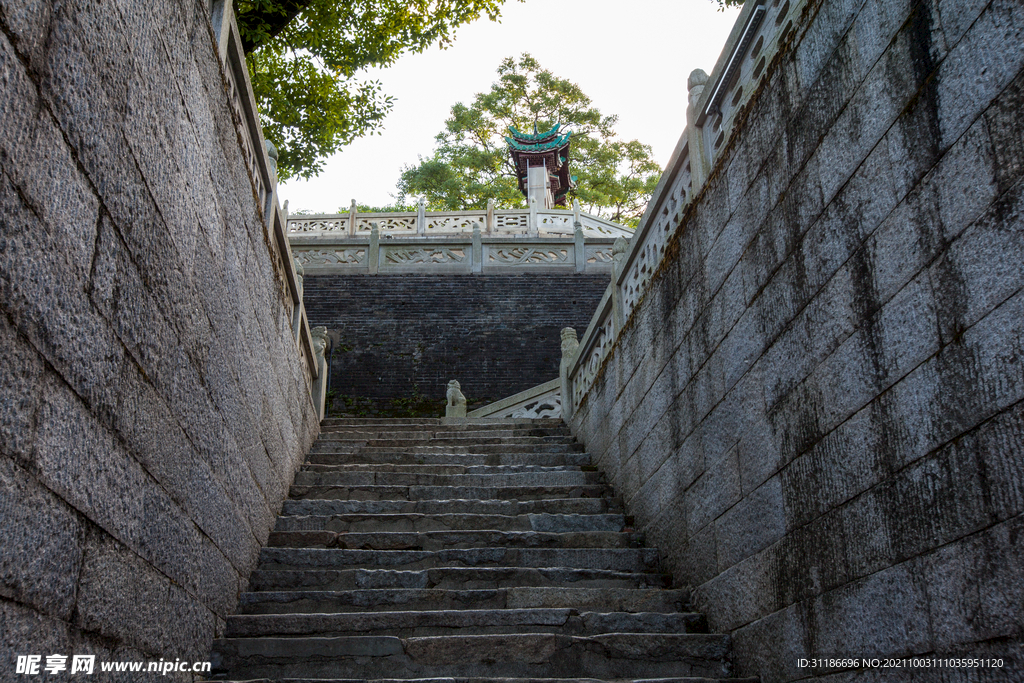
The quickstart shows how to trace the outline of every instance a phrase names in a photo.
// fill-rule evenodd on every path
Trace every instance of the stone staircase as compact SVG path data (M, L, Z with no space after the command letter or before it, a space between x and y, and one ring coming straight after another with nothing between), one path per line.
M237 680L365 680L456 679L476 681L566 679L705 681L730 677L729 637L707 633L703 616L686 611L687 594L669 587L670 578L658 572L658 552L642 545L619 501L559 420L524 420L441 425L439 420L329 419L295 482L235 616L228 618L225 637L213 646L214 678Z

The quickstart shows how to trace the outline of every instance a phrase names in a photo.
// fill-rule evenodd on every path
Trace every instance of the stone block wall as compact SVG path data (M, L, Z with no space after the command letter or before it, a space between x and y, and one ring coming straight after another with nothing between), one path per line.
M366 276L308 275L304 280L304 300L311 325L325 325L337 342L332 361L331 390L349 401L336 400L331 412L403 414L408 410L419 410L436 417L443 414L447 381L457 378L472 409L556 378L560 360L560 328L567 326L585 328L608 284L608 275L580 275L526 274L513 276L432 275L388 275Z
M0 679L13 677L15 655L96 654L99 660L208 659L210 642L235 604L297 467L319 430L286 313L284 284L244 161L210 27L206 1L126 2L0 0L0 448Z
M765 680L940 680L935 671L858 671L829 678L830 668L798 669L797 659L833 656L969 655L1006 657L1010 670L944 672L942 680L1020 680L1024 666L1024 402L1024 6L1017 0L829 0L809 3L799 31L769 70L735 136L673 234L667 256L571 424L626 499L628 508L716 631L732 633L737 672Z

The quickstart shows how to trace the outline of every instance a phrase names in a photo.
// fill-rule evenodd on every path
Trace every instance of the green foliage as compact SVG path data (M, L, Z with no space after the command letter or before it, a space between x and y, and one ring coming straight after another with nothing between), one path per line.
M651 159L651 147L635 140L622 141L614 135L615 116L603 116L576 84L553 75L526 53L517 60L506 57L497 70L499 78L486 93L477 94L471 106L455 103L443 131L435 137L438 143L433 156L420 160L418 165L404 168L398 186L400 203L410 196L424 196L431 210L464 210L484 208L491 197L499 207L526 207L526 200L517 188L516 174L504 139L511 124L525 133L536 127L542 131L559 122L571 132L570 169L578 178L578 189L569 196L577 198L585 211L628 225L636 226L660 176L661 168Z
M719 11L724 11L728 7L738 7L742 6L745 0L715 0L719 6Z
M296 176L308 178L320 172L323 159L360 136L380 131L383 120L392 107L393 99L382 93L379 82L357 80L356 75L363 68L390 66L404 52L419 52L436 43L445 48L453 41L455 28L485 15L496 20L502 0L309 0L237 0L236 5L237 20L249 64L250 75L266 138L272 141L279 149L278 174L281 179Z
M362 213L381 213L404 212L414 212L418 209L415 204L408 204L396 201L388 205L375 207L369 205L357 204L357 212ZM339 208L339 213L347 213L351 207L348 206Z

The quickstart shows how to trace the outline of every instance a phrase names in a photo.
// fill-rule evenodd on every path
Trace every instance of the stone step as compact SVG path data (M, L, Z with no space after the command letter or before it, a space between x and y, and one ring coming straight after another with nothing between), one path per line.
M613 491L605 485L555 486L501 486L497 487L471 486L460 487L452 486L298 486L291 486L289 497L293 499L378 500L468 500L476 501L499 500L523 500L612 497Z
M468 488L473 487L495 488L500 487L571 487L603 484L603 476L598 472L585 472L578 470L556 470L529 472L514 472L479 474L444 474L424 472L384 472L349 470L335 471L301 471L296 473L294 485L299 486L412 486Z
M463 455L468 454L557 453L584 452L583 445L576 443L499 443L481 444L471 441L461 445L433 445L429 442L403 446L383 446L365 445L361 442L319 440L312 445L311 453L356 453L372 455L378 453L394 455L398 453Z
M327 417L322 422L323 427L334 426L353 426L376 425L394 426L415 425L425 425L440 426L441 422L440 418L395 418L389 417L383 418L367 417L363 418L347 417Z
M479 548L436 550L370 550L322 548L262 548L260 555L260 567L267 570L276 569L387 568L424 569L436 567L515 567L599 569L635 572L658 571L658 552L649 548L526 548L480 547Z
M671 578L650 570L617 570L563 567L466 567L450 566L421 569L389 569L343 568L310 569L306 566L295 569L258 569L250 575L250 589L254 591L330 591L396 589L428 589L465 590L511 588L551 588L560 586L576 588L603 589L669 587Z
M626 517L621 514L530 514L515 515L461 514L364 514L296 515L285 511L277 520L275 532L324 530L338 532L426 532L467 530L530 531L560 533L586 531L622 531L626 526Z
M644 679L618 678L604 681L592 678L503 678L457 677L405 679L341 679L335 678L299 679L295 678L281 679L251 679L247 681L224 681L224 683L760 683L758 678L711 678L702 676L697 677L648 678Z
M337 435L380 434L396 435L400 438L418 438L423 434L442 436L481 435L485 437L497 435L524 436L559 436L570 435L570 431L565 424L558 420L531 423L528 421L510 420L460 424L442 424L423 422L415 422L401 423L385 421L369 421L362 423L337 424L330 420L321 423L321 435L325 438L332 438Z
M555 533L528 531L464 530L409 532L380 531L376 532L338 532L326 530L272 531L267 547L308 548L341 548L375 550L438 550L458 548L489 548L499 546L510 548L639 548L642 544L642 534L631 532L589 531Z
M448 421L443 424L440 418L349 418L326 418L322 423L322 428L347 427L362 427L380 425L388 429L403 428L410 426L428 426L439 429L453 431L476 430L492 428L507 428L511 426L527 428L565 428L565 424L560 418L522 419L513 418L501 419L468 419L458 422Z
M275 677L394 678L471 676L552 677L642 678L692 676L726 676L730 675L728 635L663 633L612 633L589 636L546 634L499 634L409 637L380 636L227 638L216 642L213 659L214 672L229 670L235 678Z
M542 435L529 433L530 430L495 430L491 432L460 432L454 433L420 432L330 432L322 433L318 441L322 443L358 443L369 446L389 446L397 448L426 445L437 446L453 445L458 446L478 444L563 444L572 443L573 436L565 434L550 434Z
M375 464L414 465L495 466L529 465L540 466L585 466L591 464L590 454L583 452L545 453L500 453L480 454L424 453L398 452L387 450L368 452L347 451L321 452L314 450L307 456L307 465Z
M227 617L225 638L246 638L266 636L309 636L388 635L407 637L464 634L469 630L474 634L526 633L559 633L569 635L593 635L605 633L697 633L707 629L705 620L696 613L600 612L563 608L455 610L382 611L308 614L283 614L237 615Z
M581 465L561 465L549 466L520 464L506 465L473 464L459 463L436 464L374 462L370 463L357 463L327 464L311 463L303 465L301 472L380 472L414 474L443 474L447 475L464 474L488 475L537 473L574 472L584 471ZM589 467L587 471L592 471Z
M633 612L678 612L683 610L689 600L687 591L662 588L659 584L667 584L667 577L648 575L641 578L640 589L636 580L622 582L633 587L531 586L462 589L440 588L392 588L316 591L312 590L264 591L242 594L238 606L239 612L245 614L341 613L345 612L427 610L553 608L571 608L579 610L607 610ZM643 578L658 583L642 584Z
M411 500L347 500L329 499L285 500L281 515L361 515L390 514L423 515L454 514L515 516L524 515L594 515L622 512L621 499L602 497L587 498L575 497L528 500L501 500L433 499Z
M375 447L392 447L392 449L404 449L411 446L433 446L437 447L504 444L505 445L543 445L572 443L572 436L560 434L551 436L513 435L503 436L499 435L487 436L440 435L424 432L421 434L403 435L399 437L369 438L352 438L332 433L324 434L316 441L325 445L349 443Z

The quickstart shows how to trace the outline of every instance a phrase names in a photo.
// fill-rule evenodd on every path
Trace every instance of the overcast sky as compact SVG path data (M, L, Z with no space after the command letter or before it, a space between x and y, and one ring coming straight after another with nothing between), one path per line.
M637 139L653 147L655 160L664 167L685 125L686 78L694 68L712 70L739 10L719 11L713 0L527 0L523 3L507 0L500 24L483 20L460 29L451 48L404 56L390 69L369 71L365 78L381 80L383 91L397 99L380 135L359 139L326 162L323 173L309 181L293 180L281 186L280 199L290 201L289 209L333 213L355 199L361 204L380 205L391 203L402 166L416 164L418 156L428 156L454 102L470 103L476 93L486 91L497 78L496 69L503 58L528 52L555 75L576 82L604 115L618 115L617 132L622 139Z

